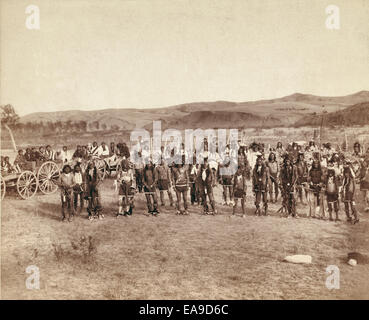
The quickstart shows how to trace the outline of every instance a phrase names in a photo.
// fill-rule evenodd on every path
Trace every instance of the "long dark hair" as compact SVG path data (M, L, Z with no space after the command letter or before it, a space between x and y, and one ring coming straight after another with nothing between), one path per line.
M274 152L272 152L269 154L268 161L272 161L272 155L273 157L274 155L273 160L276 161L276 156Z

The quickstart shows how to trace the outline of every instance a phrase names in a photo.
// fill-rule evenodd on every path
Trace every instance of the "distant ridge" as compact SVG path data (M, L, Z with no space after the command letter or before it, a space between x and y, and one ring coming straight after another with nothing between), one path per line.
M359 103L352 106L348 107L343 110L338 111L330 113L324 115L323 121L325 126L340 126L363 125L369 125L369 102L362 102L364 103ZM312 115L301 119L296 122L296 126L317 126L321 123L322 119L322 115Z
M20 117L20 123L30 123L66 121L76 122L85 120L88 124L98 121L100 128L119 128L125 130L131 130L136 127L145 128L155 120L163 120L164 126L175 127L181 127L198 126L211 128L217 126L226 128L244 126L262 127L267 126L291 126L316 123L316 115L322 112L333 113L332 117L350 117L349 122L360 124L366 121L366 117L361 117L359 109L354 109L355 114L359 113L353 118L349 112L344 112L348 107L369 101L369 91L362 91L345 96L333 97L316 96L310 94L296 93L280 98L265 100L242 102L238 103L229 101L199 102L187 103L173 106L148 109L120 108L111 108L89 111L75 110L52 112L39 112ZM331 122L336 123L337 119Z

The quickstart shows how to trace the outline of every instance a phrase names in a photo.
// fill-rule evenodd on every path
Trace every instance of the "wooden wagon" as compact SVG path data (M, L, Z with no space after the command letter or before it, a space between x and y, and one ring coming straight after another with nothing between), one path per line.
M33 170L23 170L20 172L16 172L8 174L4 174L0 175L1 191L1 201L5 196L7 189L15 189L20 197L23 199L27 199L31 198L36 194L37 190L41 191L44 194L50 194L56 192L58 187L55 182L59 177L61 168L60 164L52 161L46 161L37 168Z

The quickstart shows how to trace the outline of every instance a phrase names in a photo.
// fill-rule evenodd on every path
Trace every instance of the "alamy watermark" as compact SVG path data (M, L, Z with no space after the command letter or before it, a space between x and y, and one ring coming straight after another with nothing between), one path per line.
M38 6L36 5L31 5L33 4L29 5L28 5L25 10L26 18L25 25L27 29L32 30L39 30L40 28L40 10Z
M325 11L328 16L327 17L325 23L327 29L334 30L339 30L340 28L340 11L338 6L334 5L330 5L326 7Z
M153 136L151 137L149 131L142 129L136 129L131 132L130 139L132 147L131 152L131 161L136 164L141 163L147 164L151 162L154 164L159 164L163 161L169 164L202 164L206 161L217 161L220 165L219 171L221 175L232 175L237 171L238 165L238 129L228 129L229 133L227 137L227 129L184 129L184 139L181 131L176 129L166 129L163 133L161 127L161 121L153 121Z
M326 269L326 274L328 274L328 276L325 283L327 289L331 290L334 289L340 289L340 271L337 265L328 265Z
M25 284L26 288L30 290L39 290L40 288L40 271L38 267L34 265L31 265L26 268L26 273L29 274L30 274L26 279Z

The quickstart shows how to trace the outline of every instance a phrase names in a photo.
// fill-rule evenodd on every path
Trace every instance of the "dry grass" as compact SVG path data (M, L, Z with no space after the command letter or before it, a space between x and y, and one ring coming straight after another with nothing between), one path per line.
M355 250L368 255L368 218L362 214L360 224L353 226L341 223L304 219L281 219L275 213L280 205L270 205L271 217L253 217L253 197L248 195L247 218L236 217L230 218L231 207L219 207L220 216L201 216L199 207L191 207L191 216L176 216L173 209L167 207L158 218L145 215L146 207L143 194L138 194L133 217L115 219L116 201L111 180L104 180L103 201L106 218L102 221L87 221L85 212L71 223L60 223L60 207L58 195L39 195L25 202L8 196L2 203L2 288L2 298L31 299L237 299L311 299L315 298L330 299L369 298L369 266L360 264L354 268L346 264L345 258L348 252ZM325 288L325 268L332 264L339 266L341 273L341 289L332 291ZM41 289L32 291L25 288L26 267L31 264L39 266ZM297 265L281 262L288 254L310 254L313 258L312 265ZM220 188L216 196L220 200ZM299 205L299 211L307 210Z

